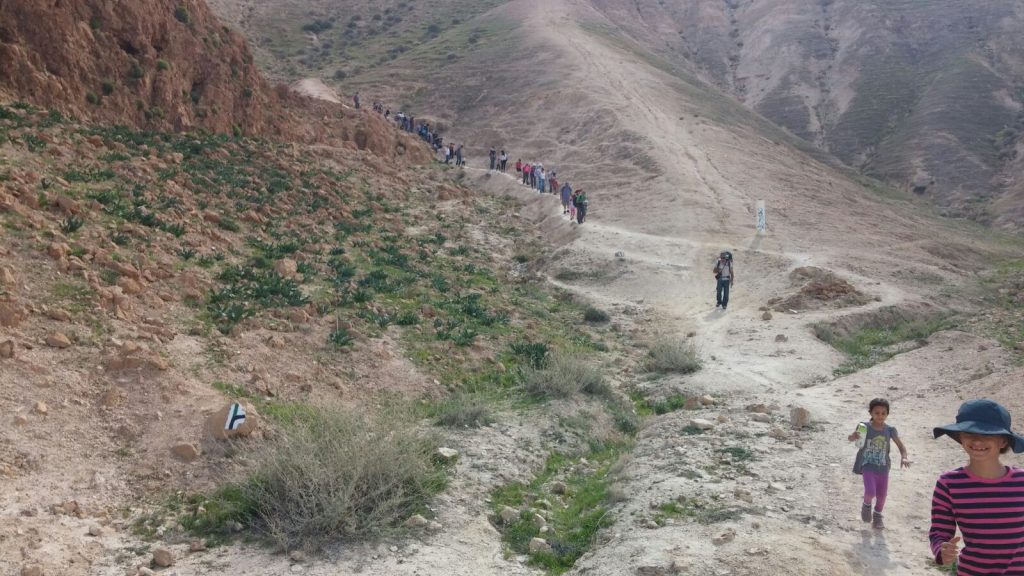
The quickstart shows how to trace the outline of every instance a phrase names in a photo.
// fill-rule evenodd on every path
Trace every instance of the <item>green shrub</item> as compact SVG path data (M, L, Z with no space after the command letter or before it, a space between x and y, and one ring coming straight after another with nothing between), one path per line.
M670 338L661 338L652 344L647 358L644 364L645 369L652 372L689 374L697 371L701 368L702 364L697 351L693 344L687 341Z
M354 342L354 338L350 335L346 329L339 327L334 330L329 334L328 341L334 346L338 348L342 348L350 345Z
M174 15L177 20L183 24L188 25L191 23L191 19L190 14L187 8L183 5L178 5L175 9Z
M108 96L113 93L115 86L112 81L104 81L101 85L101 90L103 95Z
M60 222L60 229L66 234L70 234L79 230L84 224L84 220L78 216L71 215Z
M609 315L604 311L592 306L588 306L584 312L584 319L586 322L597 323L601 323L608 322L610 319Z
M90 104L95 105L99 105L100 101L100 97L96 93L91 91L87 91L85 97L86 101Z
M599 369L584 357L565 353L556 353L551 356L544 369L529 368L524 371L523 378L524 389L533 396L552 398L565 398L581 393L593 395L609 395L611 390Z
M163 59L158 59L156 62L156 66L158 71L164 71L169 70L170 66L169 62Z
M510 345L512 352L516 355L525 359L529 367L535 369L541 369L547 366L550 352L550 347L544 343L516 342Z
M282 548L316 550L331 540L351 540L378 534L396 526L421 509L446 485L446 473L434 460L437 443L434 437L420 433L398 418L373 420L342 409L309 407L285 427L245 488L246 501L251 503L252 522Z

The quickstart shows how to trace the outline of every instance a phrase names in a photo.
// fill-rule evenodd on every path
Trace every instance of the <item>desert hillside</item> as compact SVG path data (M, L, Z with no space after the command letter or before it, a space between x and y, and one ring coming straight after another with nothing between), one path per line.
M1007 229L1017 229L1022 221L1019 185L1021 170L1017 133L1022 129L1020 82L1024 55L1017 42L1024 20L1019 2L879 2L796 0L701 2L674 2L598 0L573 3L575 13L595 28L629 39L632 50L662 61L679 77L694 75L783 128L861 172L928 199L952 217L966 217ZM403 102L426 102L432 94L449 93L446 104L468 122L518 107L481 85L489 75L520 71L517 81L529 83L537 74L554 82L565 69L531 50L525 33L496 39L493 32L528 21L533 11L522 2L407 4L403 7L349 2L286 3L282 13L277 2L214 0L216 9L235 20L255 43L263 65L282 78L317 76L333 80L347 89L380 85L379 72L391 77L410 71ZM473 98L461 98L450 89L452 76L477 88ZM530 57L529 73L513 63ZM484 66L470 66L484 52Z
M965 461L953 442L931 440L931 427L951 421L962 399L991 396L1021 418L1024 280L1020 238L948 213L958 202L937 179L921 194L861 152L840 152L831 138L866 110L851 87L844 108L797 82L807 61L786 44L817 10L836 15L820 31L847 30L834 66L856 66L865 46L888 51L889 5L776 3L754 27L762 3L662 3L568 0L339 2L187 1L144 0L127 7L100 2L0 4L0 138L0 576L196 574L427 575L935 575L925 531L936 475ZM861 523L861 479L849 472L856 449L845 441L873 397L886 397L914 466L893 472L884 528ZM570 221L557 200L483 164L491 146L545 167L590 196L586 221ZM439 163L427 143L369 107L376 100L430 122L449 142L466 145L467 166ZM723 249L733 253L736 278L728 308L716 307L712 262ZM924 147L906 153L912 164L930 175L985 149L967 145L943 163ZM787 91L799 92L828 119L803 131L789 121L802 115ZM982 221L990 206L1016 206L1011 185L974 204ZM774 101L733 74L752 66ZM996 2L989 15L1008 30L1020 20ZM903 128L886 121L883 129L857 127L885 143ZM767 207L767 229L755 229L755 206ZM761 50L750 35L774 29ZM770 46L790 59L777 69ZM976 33L998 25L979 16ZM906 33L910 53L925 41ZM348 106L358 90L364 107Z

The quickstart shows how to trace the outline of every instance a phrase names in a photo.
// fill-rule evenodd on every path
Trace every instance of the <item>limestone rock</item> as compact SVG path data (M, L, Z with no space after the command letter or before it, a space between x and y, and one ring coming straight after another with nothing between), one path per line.
M153 562L155 566L166 568L174 565L175 559L173 553L167 548L160 547L155 549L153 552Z
M285 278L294 278L297 274L297 265L296 261L288 258L284 258L275 262L274 269L279 275Z
M28 311L23 305L16 301L12 300L0 301L0 327L16 328L20 325L22 321L26 319L28 315Z
M191 462L197 459L200 455L200 451L198 447L191 443L181 443L172 447L172 453L178 458L186 462Z
M498 518L499 518L502 524L509 524L515 521L519 516L519 511L509 506L504 506L498 514Z
M16 279L11 269L5 266L6 267L0 267L0 285L8 287L14 287L16 283Z
M530 540L528 547L528 549L531 554L542 553L552 553L553 550L549 543L544 539L535 537Z
M34 406L33 410L37 413L45 416L48 412L48 407L46 403L38 400Z
M775 342L780 343L788 342L788 337L784 334L777 334L775 338Z
M94 524L89 526L88 533L91 536L95 537L99 537L103 536L104 532L102 527L98 525Z
M204 426L206 434L218 440L225 440L231 438L249 437L258 427L260 418L254 407L249 402L240 402L245 412L245 420L234 430L227 430L228 418L234 403L227 404L207 418Z
M15 416L14 421L15 426L24 426L28 425L29 421L27 417L20 414Z
M72 318L70 314L66 311L62 309L51 309L46 312L47 317L53 320L63 322L69 322Z
M7 340L0 343L0 359L10 359L14 358L15 354L15 344L13 340Z
M761 413L755 413L751 416L751 420L756 422L767 423L771 423L771 417L769 414Z
M555 481L551 483L550 489L552 494L561 495L566 494L567 490L567 487L565 483L561 481Z
M422 515L417 514L412 516L405 521L404 526L408 528L421 529L427 527L429 523Z
M772 320L773 317L771 312L770 311L766 311L762 314L761 318L762 320L767 321Z
M294 550L289 553L289 558L292 562L299 563L305 562L307 559L306 555L303 551L299 550Z
M143 345L132 342L125 342L119 346L115 352L105 357L104 365L107 370L154 370L163 371L169 368L167 361L161 356Z
M712 396L708 395L703 395L700 399L701 404L705 406L715 405L715 400Z
M121 288L124 293L128 295L135 295L140 294L143 290L143 285L137 280L127 276L123 276L117 279L116 285Z
M205 551L207 548L207 544L205 539L198 539L190 542L189 551L193 553Z
M636 567L636 576L673 576L681 573L674 563L669 566L643 565Z
M42 566L35 564L29 565L24 565L20 571L21 576L44 576L44 572Z
M795 429L804 428L809 426L811 422L811 413L805 408L797 406L791 409L790 416L791 424Z
M715 545L722 545L731 542L735 539L736 534L735 530L730 528L712 538L712 543Z
M65 349L72 346L72 342L68 336L60 332L55 332L46 337L45 341L48 346L60 349Z
M437 448L436 456L439 461L445 464L453 464L458 460L459 452L453 449L445 447Z
M539 529L547 525L547 522L545 518L539 514L534 513L530 519L532 524Z
M47 254L55 260L59 260L66 259L67 255L70 251L70 247L66 243L52 242L47 248Z
M704 419L697 418L689 420L689 426L703 430L707 430L711 429L715 427L714 423L708 420Z

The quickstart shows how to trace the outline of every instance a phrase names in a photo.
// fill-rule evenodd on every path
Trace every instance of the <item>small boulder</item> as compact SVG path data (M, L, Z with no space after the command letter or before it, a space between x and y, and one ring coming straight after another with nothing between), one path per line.
M14 358L15 354L15 345L13 340L7 340L0 343L0 359L10 359Z
M711 429L715 427L714 423L708 420L704 419L697 418L689 420L689 426L695 428L702 430L707 430Z
M811 413L805 408L797 406L791 409L790 416L792 427L798 429L808 427L811 422Z
M500 519L501 523L506 525L511 523L515 521L519 516L519 511L509 506L504 506L498 514L498 518Z
M205 539L197 539L190 542L189 550L191 553L195 553L205 551L207 548L207 544Z
M140 294L143 290L143 285L137 280L127 276L122 276L117 280L116 285L121 288L124 294L131 295L135 295Z
M69 322L72 318L70 314L66 310L60 309L51 309L46 312L48 318L56 321L65 322Z
M407 519L404 524L405 528L420 529L424 528L429 525L429 521L420 514L416 514Z
M733 541L736 536L736 532L730 528L712 538L712 543L715 545L722 545Z
M767 321L772 320L773 317L771 312L770 311L766 311L762 314L761 318L762 320Z
M764 413L755 413L751 415L751 420L756 422L767 423L771 423L771 415Z
M549 554L553 552L551 545L545 540L541 538L534 537L529 541L528 549L531 554L543 553L547 553Z
M551 483L550 489L552 494L563 495L567 493L567 487L565 483L561 481L555 481Z
M35 564L29 565L24 565L20 571L21 576L44 576L44 572L42 566Z
M33 410L37 413L45 416L48 412L48 407L46 403L42 401L39 401L35 403Z
M103 536L104 532L103 528L96 524L94 524L89 526L88 530L88 534L93 537L99 537Z
M8 287L14 287L16 283L16 279L12 272L10 268L6 267L0 267L0 285Z
M453 464L458 460L459 452L453 449L445 447L439 447L436 452L436 457L442 464Z
M788 337L784 334L777 334L775 338L775 342L780 343L784 343L789 341Z
M154 549L153 554L153 565L164 568L169 567L174 565L175 561L174 555L169 549L162 547Z
M29 421L27 417L20 414L15 416L14 420L14 424L19 427L28 425Z
M197 459L200 455L200 449L195 444L189 443L181 443L172 447L171 451L179 459L186 462L191 462Z
M232 412L233 403L225 405L207 418L204 427L207 434L215 439L224 440L231 438L248 437L259 427L259 415L248 402L240 402L245 414L245 420L235 429L230 431L228 420L229 416Z
M532 524L538 529L542 528L548 524L545 518L539 514L534 513L530 519Z
M46 337L45 341L48 346L60 349L65 349L72 346L72 342L68 336L60 332L55 332Z
M297 274L297 265L296 261L288 258L284 258L275 262L274 269L279 275L285 278L294 278Z
M712 396L708 395L703 395L700 399L701 404L705 406L715 405L715 400Z

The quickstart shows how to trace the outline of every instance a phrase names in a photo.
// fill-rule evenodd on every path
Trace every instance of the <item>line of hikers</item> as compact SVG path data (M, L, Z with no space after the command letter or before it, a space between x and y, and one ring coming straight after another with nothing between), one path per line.
M564 215L568 215L570 220L576 220L579 225L585 222L588 208L588 197L584 190L574 190L567 181L560 185L555 170L547 174L542 163L524 163L519 158L515 164L516 174L522 177L522 183L538 190L538 193L559 194ZM438 153L443 150L443 160L446 165L465 166L467 161L463 143L457 146L453 143L444 144L443 137L431 128L430 124L422 121L417 124L414 117L399 111L394 117L395 124L402 130L416 133ZM506 173L509 157L505 150L497 150L492 146L488 153L488 170ZM374 101L372 106L374 111L390 120L391 110L379 101ZM357 92L354 97L355 106L359 108L359 97Z
M569 220L576 220L578 224L585 223L589 202L586 192L582 189L574 190L568 182L560 183L555 170L546 171L542 163L523 163L521 159L517 159L515 166L516 171L521 177L521 183L537 190L540 193L559 194L564 215L569 215Z

